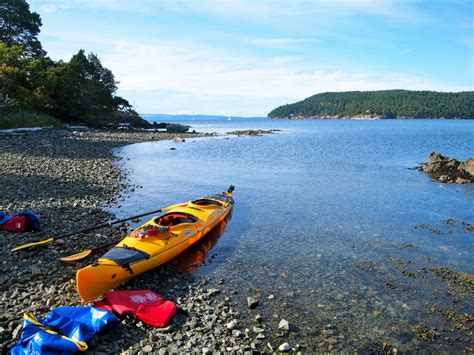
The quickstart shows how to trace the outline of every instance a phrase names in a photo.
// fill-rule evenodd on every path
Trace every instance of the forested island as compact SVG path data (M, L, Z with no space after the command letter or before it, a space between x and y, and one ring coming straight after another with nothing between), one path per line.
M474 119L474 91L467 92L449 93L430 91L384 90L382 91L365 91L331 92L317 94L295 103L281 106L273 110L267 116L271 118L288 118L292 119L315 118L335 119L340 118L365 119L388 118L397 118L460 119Z
M51 125L59 125L65 122L72 123L84 123L91 126L105 126L109 124L122 122L137 126L147 127L151 124L141 118L126 99L116 95L117 83L112 72L102 65L98 57L81 49L68 61L55 61L48 56L38 38L42 24L40 15L35 12L31 12L28 3L24 0L7 0L0 2L0 128L6 128Z

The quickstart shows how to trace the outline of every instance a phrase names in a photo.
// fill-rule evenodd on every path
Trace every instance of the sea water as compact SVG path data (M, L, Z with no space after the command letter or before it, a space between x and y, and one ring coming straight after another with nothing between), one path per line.
M469 337L440 312L433 315L432 306L452 310L457 314L472 314L472 289L453 306L450 279L474 273L474 234L465 227L474 222L474 185L441 184L413 168L426 160L433 150L462 161L474 155L474 121L450 120L281 120L234 118L230 121L222 119L180 120L197 131L216 131L222 133L239 129L280 129L276 133L260 136L223 136L207 138L188 138L182 144L169 141L134 144L118 149L116 154L123 158L123 169L129 169L132 184L142 186L129 193L120 210L114 211L120 217L223 191L232 184L236 186L233 214L224 231L204 252L200 262L190 266L195 277L213 276L225 278L227 284L240 290L243 304L247 295L257 295L263 304L261 312L271 320L287 319L298 327L296 335L309 348L322 346L330 336L344 347L379 351L384 341L403 350L423 348L461 350L469 346ZM416 335L417 326L446 330L443 337L465 339L450 345L440 335L435 342L428 342Z

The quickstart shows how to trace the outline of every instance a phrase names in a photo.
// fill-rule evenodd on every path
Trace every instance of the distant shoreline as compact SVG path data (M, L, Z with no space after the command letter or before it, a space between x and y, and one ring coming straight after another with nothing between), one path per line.
M441 117L437 118L405 117L404 116L398 117L375 116L369 115L343 116L344 117L337 116L320 115L318 116L284 116L280 117L276 116L272 117L268 116L269 119L294 120L316 119L327 120L473 120L474 117L470 118L461 118L457 117L453 118Z
M367 119L424 119L428 118L435 119L474 119L474 92L465 92L451 93L428 91L391 90L373 91L326 92L317 94L297 102L277 107L267 115L271 118L280 118L284 117L297 118L324 118L333 119L344 118Z

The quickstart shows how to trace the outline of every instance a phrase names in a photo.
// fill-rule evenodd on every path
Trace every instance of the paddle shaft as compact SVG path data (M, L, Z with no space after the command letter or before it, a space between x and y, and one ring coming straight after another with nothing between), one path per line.
M98 246L91 249L86 249L82 251L65 257L61 257L59 258L60 260L69 262L72 261L77 261L83 259L88 256L92 253L107 247L109 247L117 244L120 241L115 241L113 242L109 242L109 243ZM177 235L176 233L175 236Z
M129 217L111 222L105 223L104 224L77 231L60 236L56 237L53 237L54 240L62 239L66 238L80 234L103 228L109 226L127 221L138 218L146 216L151 214L158 213L162 211L162 209L158 209L160 210L157 210L142 214Z
M47 239L41 241L29 243L17 247L10 250L13 252L20 250L28 249L28 248L49 243L59 239L62 239L84 233L116 224L145 216L152 214L161 212L164 209L157 210L133 216L123 219L111 222L105 223L101 225L96 226L66 234L56 237L51 237Z

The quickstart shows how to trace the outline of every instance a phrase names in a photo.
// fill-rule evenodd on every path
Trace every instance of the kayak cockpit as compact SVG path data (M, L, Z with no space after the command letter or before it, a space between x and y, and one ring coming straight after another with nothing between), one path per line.
M206 198L201 198L191 202L195 205L202 206L213 206L222 207L223 205L222 203L216 200Z
M153 222L157 225L165 227L172 227L181 224L188 224L197 223L199 219L193 215L188 213L182 212L171 212L161 216L154 219Z

